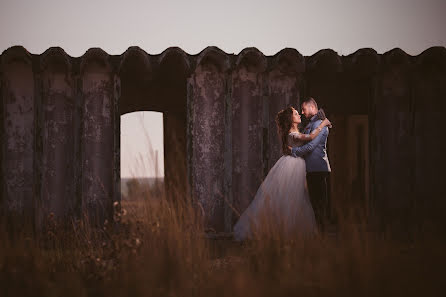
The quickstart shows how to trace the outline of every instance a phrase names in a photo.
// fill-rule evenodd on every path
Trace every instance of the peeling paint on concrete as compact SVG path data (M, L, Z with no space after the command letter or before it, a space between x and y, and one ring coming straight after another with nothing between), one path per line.
M74 214L75 198L75 147L75 115L75 96L74 83L68 68L63 72L58 69L54 69L50 68L42 74L42 132L41 195L41 201L39 219L43 219L51 213L57 218L66 218Z
M233 206L240 214L245 210L254 197L260 184L263 180L263 168L264 164L263 155L264 145L262 136L263 134L263 98L264 72L250 72L243 64L232 75L233 84L232 99L232 166L232 184ZM233 225L238 217L234 214L232 221Z
M33 212L33 173L34 151L34 79L32 67L29 61L18 59L7 62L3 69L2 86L4 113L4 120L7 127L3 133L6 144L4 148L3 163L2 173L4 174L4 191L3 204L7 211L13 213L20 215L28 214Z
M112 210L114 182L114 128L113 124L114 114L114 97L115 91L113 78L110 72L106 68L102 68L94 62L90 62L91 64L87 65L82 77L82 96L83 100L82 109L82 133L81 137L82 157L82 184L83 210L89 214L89 218L100 224L106 219L110 217Z
M194 102L192 109L194 121L193 126L194 143L193 146L193 176L195 193L196 197L203 207L207 220L207 225L222 230L223 228L224 175L225 125L225 78L223 74L216 71L216 68L209 65L198 66L193 76Z

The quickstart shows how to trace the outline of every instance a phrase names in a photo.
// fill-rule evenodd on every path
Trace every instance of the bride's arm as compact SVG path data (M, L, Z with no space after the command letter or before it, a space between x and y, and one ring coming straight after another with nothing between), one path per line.
M328 134L328 128L324 128L320 134L313 140L301 146L297 146L292 148L291 150L291 154L296 157L302 157L307 154L311 152L316 148L318 144L322 143L327 140Z
M330 125L330 121L328 119L324 119L318 127L309 134L305 134L301 133L295 134L292 135L294 141L299 141L308 142L312 140L317 137L324 127Z

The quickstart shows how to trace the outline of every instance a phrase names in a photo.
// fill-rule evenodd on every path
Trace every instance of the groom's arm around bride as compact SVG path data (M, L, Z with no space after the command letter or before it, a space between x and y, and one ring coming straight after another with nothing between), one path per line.
M315 150L318 145L325 143L328 137L329 132L328 131L328 127L324 127L318 136L317 136L311 141L301 146L298 146L291 149L291 155L295 157L304 157L304 158L309 154ZM319 121L315 121L315 127L319 126L322 121L318 120ZM312 130L309 131L313 131L313 128ZM308 134L310 133L305 133Z

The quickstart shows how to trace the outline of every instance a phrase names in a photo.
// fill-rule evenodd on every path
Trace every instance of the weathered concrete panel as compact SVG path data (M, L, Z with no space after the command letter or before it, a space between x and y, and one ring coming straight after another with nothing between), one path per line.
M20 47L12 47L2 54L2 90L3 120L2 158L3 192L3 208L11 215L26 215L32 217L34 207L33 194L33 186L34 146L35 142L34 129L35 112L34 101L34 77L31 58L24 48Z
M74 82L71 73L71 65L68 56L60 49L53 48L46 52L41 61L42 75L42 108L40 116L42 122L41 141L42 145L41 176L41 187L38 220L44 219L48 214L52 213L58 218L64 218L74 215L75 195L75 134L75 113L76 107Z
M3 155L4 129L4 112L3 107L4 109L3 98L3 86L2 71L3 73L2 66L2 55L0 55L0 174L0 215L4 215L3 199L4 193L4 179L5 177L3 171Z
M407 226L409 216L413 209L414 193L414 157L415 150L413 132L413 96L411 88L411 67L408 55L398 49L384 54L382 70L378 84L378 91L375 100L375 120L374 124L375 134L374 160L375 164L375 198L385 223L400 221L401 226Z
M114 185L113 187L112 202L121 202L121 162L120 164L121 156L121 151L120 147L121 141L121 114L119 108L119 103L121 96L121 82L119 76L115 75L113 77L113 142L113 154L114 159L112 160L113 168L113 181Z
M224 162L225 144L225 101L227 89L227 79L225 74L224 63L218 60L221 56L219 52L210 49L210 51L204 52L201 59L202 63L199 63L189 81L191 88L193 88L192 98L193 102L191 106L192 110L192 135L193 139L192 150L192 173L194 197L201 203L206 221L206 226L211 227L218 231L224 230L224 197L225 193L224 186L225 166Z
M415 142L415 148L410 162L414 164L415 183L414 190L416 198L415 203L418 220L434 222L443 222L442 229L446 232L446 225L444 217L446 210L446 188L444 184L444 168L446 168L446 143L443 139L443 129L446 112L446 48L431 48L420 55L417 60L412 86L413 90L413 106L411 134Z
M233 206L240 214L246 209L256 194L257 190L263 179L263 152L264 148L263 139L263 108L264 72L266 69L266 58L259 52L255 49L248 49L241 53L237 66L232 75L232 189ZM232 224L238 219L238 215L233 215Z
M108 63L108 55L100 49L94 49L87 52L81 65L82 87L82 131L81 136L82 158L82 207L85 214L95 223L101 224L112 215L112 207L114 196L113 191L115 187L114 178L114 162L115 142L114 123L115 90L114 86L115 82L111 67Z

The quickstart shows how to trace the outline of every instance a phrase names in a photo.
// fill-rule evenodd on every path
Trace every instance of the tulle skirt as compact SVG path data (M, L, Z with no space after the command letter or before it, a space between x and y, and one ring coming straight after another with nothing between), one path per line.
M248 239L260 239L266 236L281 238L292 239L301 236L309 236L314 235L317 231L317 227L306 184L306 168L304 159L290 156L282 156L271 169L259 188L254 198L249 206L241 215L234 227L234 239L240 241Z

